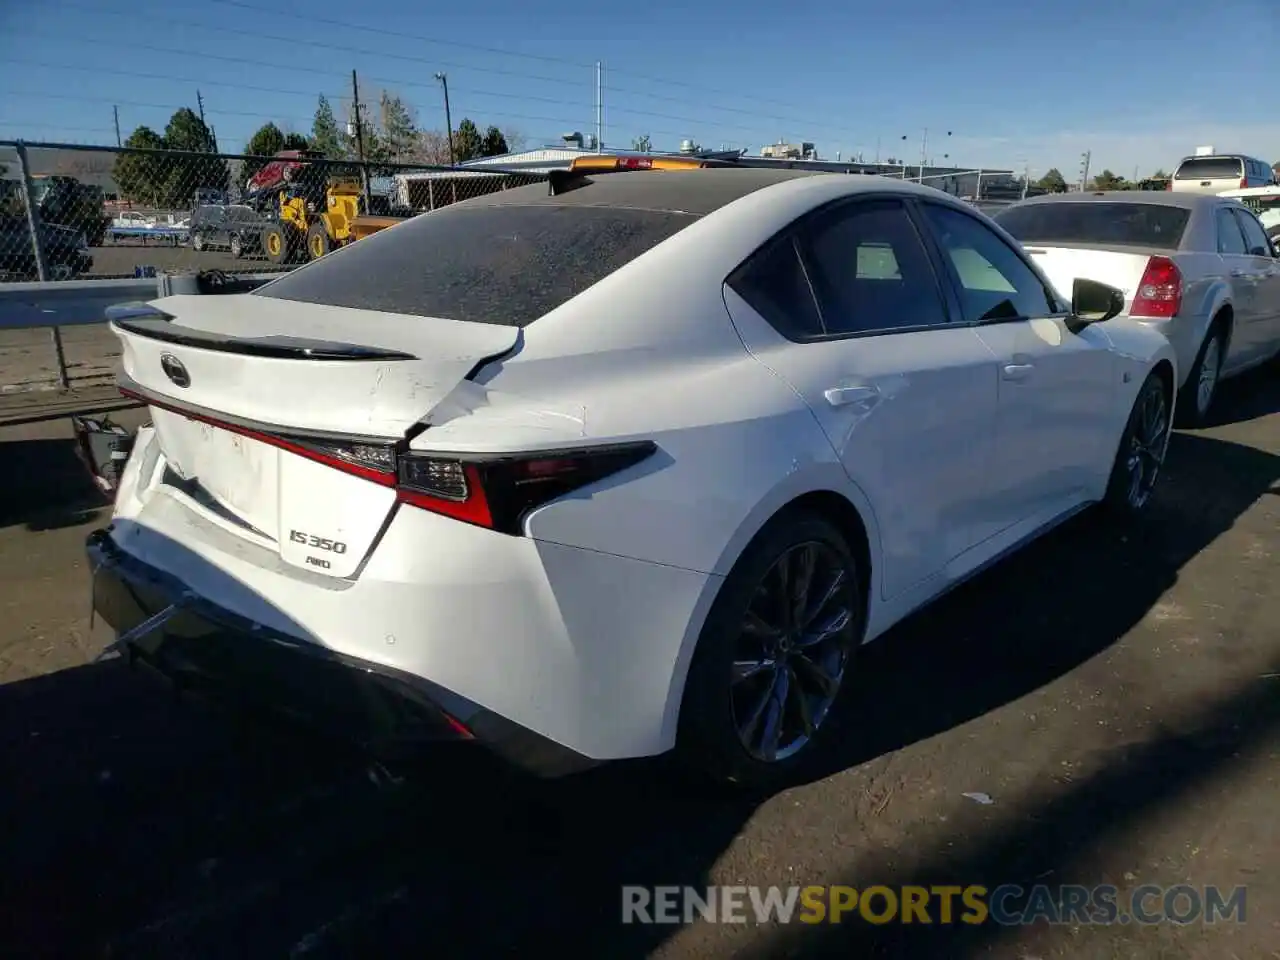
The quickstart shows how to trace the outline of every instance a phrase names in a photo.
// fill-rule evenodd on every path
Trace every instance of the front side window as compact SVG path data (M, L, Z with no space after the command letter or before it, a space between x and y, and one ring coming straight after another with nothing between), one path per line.
M1247 248L1250 253L1263 256L1271 256L1271 246L1264 230L1254 215L1245 210L1233 211L1239 222L1244 235Z
M1043 316L1057 312L1057 304L1037 275L1017 253L997 234L976 218L958 210L927 202L922 207L944 254L948 258L958 280L960 297L965 320L969 322L985 322Z

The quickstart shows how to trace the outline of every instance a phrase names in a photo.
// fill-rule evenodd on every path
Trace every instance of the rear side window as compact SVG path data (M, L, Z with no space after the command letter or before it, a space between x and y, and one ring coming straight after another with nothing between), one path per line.
M728 285L780 333L793 341L812 339L825 333L812 288L798 253L795 240L789 232L759 250L728 279Z
M1042 202L1011 207L995 216L996 222L1021 243L1102 245L1151 247L1172 250L1179 246L1190 216L1190 210L1168 205L1121 202Z
M497 204L477 207L461 204L418 216L406 223L370 236L268 284L253 294L293 301L522 327L580 293L697 220L693 215L664 211L548 204Z
M1233 215L1233 211L1225 207L1220 207L1216 210L1217 238L1218 253L1222 254L1235 255L1242 255L1246 253L1245 241L1239 222Z
M812 278L829 334L849 334L946 325L948 320L932 263L902 203L896 200L846 203L803 227L804 242L812 269Z
M1189 180L1240 179L1244 177L1243 162L1240 158L1222 157L1210 157L1208 158L1191 158L1182 162L1175 173L1175 180Z

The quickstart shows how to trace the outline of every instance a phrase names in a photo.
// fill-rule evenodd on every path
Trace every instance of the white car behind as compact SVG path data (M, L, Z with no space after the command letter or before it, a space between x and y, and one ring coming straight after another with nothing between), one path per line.
M542 774L675 749L690 764L722 779L762 786L781 784L821 757L859 648L912 611L1077 511L1100 501L1127 517L1148 505L1167 445L1178 365L1167 339L1144 324L1111 318L1123 305L1118 291L1081 280L1073 311L1011 237L966 205L928 188L877 178L749 168L565 177L460 203L392 227L243 296L171 297L112 323L123 344L123 388L152 408L123 475L111 526L90 536L96 611L116 629L119 650L186 682L215 679L238 694L290 708L380 751L434 736L472 739Z
M1219 382L1261 365L1280 353L1280 261L1258 218L1241 203L1213 195L1121 191L1047 196L1026 200L997 214L996 221L1020 241L1028 253L1060 289L1069 289L1076 277L1090 277L1123 290L1126 316L1163 332L1174 345L1182 372L1180 421L1189 426L1202 424L1209 415Z

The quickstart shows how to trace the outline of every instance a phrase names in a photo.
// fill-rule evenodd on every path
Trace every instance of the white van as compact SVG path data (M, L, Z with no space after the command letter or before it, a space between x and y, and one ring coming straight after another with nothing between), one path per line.
M1175 170L1168 187L1170 191L1218 194L1228 190L1272 186L1275 182L1275 176L1270 165L1260 160L1243 155L1210 155L1185 157Z

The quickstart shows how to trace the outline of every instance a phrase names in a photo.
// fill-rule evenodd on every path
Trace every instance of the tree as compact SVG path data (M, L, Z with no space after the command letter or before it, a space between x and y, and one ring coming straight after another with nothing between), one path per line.
M1066 192L1067 186L1064 176L1057 168L1051 168L1038 182L1038 186L1052 193L1059 193Z
M417 137L416 123L412 111L400 97L384 91L380 94L379 104L381 133L389 158L399 163L402 159L408 159L414 149Z
M367 162L385 161L389 155L389 151L365 110L361 114L358 135L355 120L355 109L353 104L348 104L348 132L344 132L343 138L348 156L358 159L362 157Z
M1119 190L1124 189L1125 181L1123 177L1117 175L1108 169L1104 169L1101 173L1096 176L1094 180L1094 187L1098 190Z
M458 125L453 136L454 142L455 162L462 162L482 156L483 139L475 123L468 118L463 118Z
M637 152L649 153L652 150L650 134L644 134L634 139L632 145L632 149Z
M1151 179L1160 180L1165 180L1169 179L1169 174L1164 171L1163 168L1158 168L1156 172L1153 174Z
M341 134L332 108L325 96L320 94L312 125L310 146L328 159L343 159L345 152Z
M448 165L450 161L448 138L444 133L436 130L427 130L418 133L410 160L414 162L433 165L444 166Z
M132 153L123 153L118 156L113 169L113 178L117 185L121 196L132 203L148 206L158 206L163 204L163 186L167 170L164 156L158 152L165 148L164 138L148 126L139 126L126 139L123 146L133 150L157 151L155 155Z
M249 139L244 148L245 155L259 157L270 157L285 148L285 135L274 122L266 122ZM252 178L265 164L265 162L245 160L240 174L242 184Z
M480 155L484 157L491 157L503 155L511 152L504 135L497 126L490 125L486 130L481 142Z
M174 156L169 158L163 191L167 206L182 208L190 207L196 190L202 188L227 190L229 179L226 163L219 158L202 158ZM181 108L172 115L166 127L163 138L165 149L192 153L215 153L214 136L201 118L191 108Z
M513 128L508 128L503 131L503 136L507 144L510 152L518 152L523 150L528 139L520 132Z

